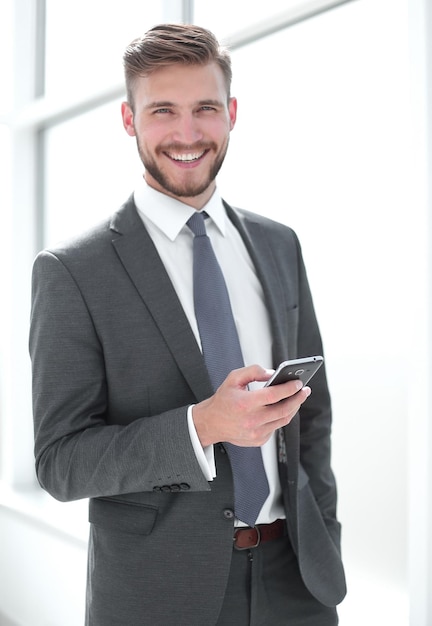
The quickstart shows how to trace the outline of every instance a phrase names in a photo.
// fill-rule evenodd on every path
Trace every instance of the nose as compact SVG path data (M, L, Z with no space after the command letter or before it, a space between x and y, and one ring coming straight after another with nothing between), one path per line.
M191 145L203 139L203 135L199 121L193 113L184 113L176 119L176 121L173 136L174 141L187 145Z

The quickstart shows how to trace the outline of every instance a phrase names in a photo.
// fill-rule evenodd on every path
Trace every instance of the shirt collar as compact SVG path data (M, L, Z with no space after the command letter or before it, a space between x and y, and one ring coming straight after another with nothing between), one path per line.
M134 192L134 200L138 210L142 214L152 222L173 242L187 221L193 214L196 209L174 198L156 190L148 185L143 177L137 185ZM226 228L225 222L226 218L226 213L220 196L216 188L214 193L202 210L206 212L214 222L223 236L225 236Z

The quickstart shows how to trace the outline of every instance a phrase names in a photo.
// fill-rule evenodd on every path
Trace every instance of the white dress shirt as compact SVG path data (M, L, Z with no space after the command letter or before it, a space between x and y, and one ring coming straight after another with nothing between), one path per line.
M272 368L271 347L272 341L270 324L262 289L253 264L239 233L227 216L217 189L204 208L210 219L206 219L206 229L226 281L245 365L258 364L267 368ZM194 208L154 189L141 178L134 192L134 198L139 214L153 241L175 289L199 345L201 345L193 304L193 234L185 223L194 214ZM285 516L282 503L276 451L275 434L262 447L264 465L269 480L270 492L256 523L268 523ZM206 479L211 482L216 474L213 446L202 448L194 426L191 406L188 413L189 430L196 455ZM249 387L260 386L263 383L252 383Z

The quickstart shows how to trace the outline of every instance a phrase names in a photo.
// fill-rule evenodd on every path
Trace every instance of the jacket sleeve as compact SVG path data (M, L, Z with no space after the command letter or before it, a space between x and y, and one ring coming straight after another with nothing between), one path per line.
M54 253L44 252L37 257L33 268L30 337L30 352L32 363L36 470L39 483L54 497L63 501L160 489L164 485L179 485L181 489L209 490L209 486L200 469L193 450L187 424L187 406L180 406L156 415L146 414L143 407L143 415L124 416L123 423L112 423L108 415L110 402L106 368L106 355L91 313L79 285L65 264Z

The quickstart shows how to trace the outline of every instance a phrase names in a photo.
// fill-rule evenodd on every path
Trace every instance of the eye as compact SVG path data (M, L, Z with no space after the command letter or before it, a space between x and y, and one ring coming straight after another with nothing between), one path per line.
M171 112L172 111L168 108L163 107L163 108L156 109L152 112L155 114L166 114Z
M204 105L200 107L200 110L207 111L216 111L216 108L210 105Z

